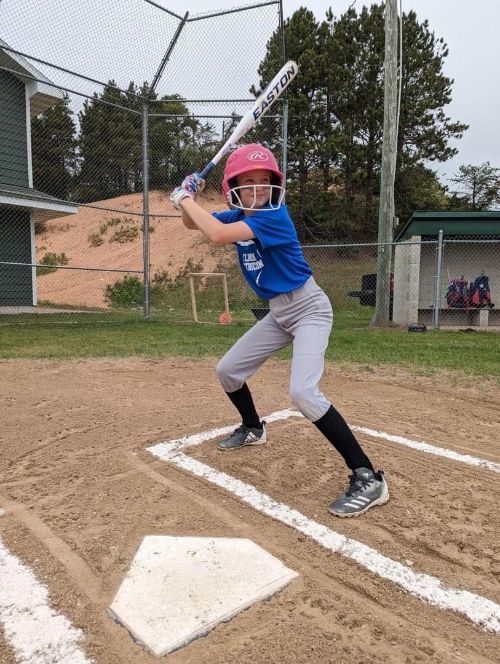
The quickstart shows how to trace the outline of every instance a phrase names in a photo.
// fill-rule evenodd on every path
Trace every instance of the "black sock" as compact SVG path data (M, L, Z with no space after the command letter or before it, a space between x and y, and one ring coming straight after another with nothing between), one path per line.
M238 390L230 393L226 391L226 393L233 404L237 409L242 418L243 424L248 427L262 429L262 424L256 411L251 393L247 384L246 383Z
M344 459L348 467L352 470L362 467L364 467L374 471L372 464L360 446L342 415L331 405L329 410L318 420L313 423L329 441L341 455Z

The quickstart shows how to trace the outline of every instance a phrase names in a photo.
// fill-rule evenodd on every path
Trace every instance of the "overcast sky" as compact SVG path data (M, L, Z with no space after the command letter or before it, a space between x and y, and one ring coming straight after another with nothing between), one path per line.
M445 179L453 174L461 163L479 164L489 160L493 166L500 167L500 132L498 128L500 121L500 0L402 0L403 12L414 9L420 22L428 18L430 28L439 37L443 37L448 45L450 53L444 64L444 73L453 80L453 100L446 110L451 119L468 123L470 127L461 140L456 142L459 152L457 156L444 164L432 165ZM310 0L303 2L296 0L284 0L284 13L287 18L302 5L313 11L317 19L322 20L330 5L335 15L341 14L352 4L352 0L334 0L327 2L320 0ZM208 8L232 8L235 4L234 0L213 0L212 4L204 0L186 0L184 8L192 13L206 12ZM365 4L378 4L356 0L355 6L358 11ZM172 9L175 4L168 0L161 0L164 7Z
M0 0L0 37L17 49L102 81L113 78L119 86L126 87L130 81L151 81L179 25L178 19L142 0L105 1L47 0L40 2L29 0ZM462 139L454 144L459 150L459 155L444 164L429 164L440 173L445 182L456 172L460 164L489 162L500 168L500 133L498 129L500 114L500 0L402 0L403 11L414 10L420 22L428 18L430 28L449 45L449 55L444 64L444 73L454 80L452 91L453 101L445 110L452 120L468 123L470 127ZM178 93L187 99L229 99L250 98L249 86L257 82L255 74L267 41L277 24L276 5L191 23L182 31L158 86L158 95ZM190 16L256 4L256 0L199 0L154 0L157 4L179 15L189 11ZM353 4L353 0L307 0L284 0L284 13L287 18L302 5L311 9L318 20L323 20L329 6L337 17ZM88 94L100 89L95 84L34 63L55 83ZM190 105L192 113L219 113L244 112L247 104L210 105ZM72 95L71 101L73 110L80 110L83 98ZM355 7L359 11L366 2L356 0Z

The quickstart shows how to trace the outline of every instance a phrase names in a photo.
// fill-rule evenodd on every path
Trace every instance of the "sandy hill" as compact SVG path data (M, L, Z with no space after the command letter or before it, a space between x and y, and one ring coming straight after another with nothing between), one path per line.
M79 213L49 221L44 232L36 236L37 261L41 262L46 253L65 254L69 266L129 270L143 270L143 252L142 217L129 215L133 212L142 213L142 194L133 194L91 203L97 207L107 207L120 212L80 206ZM204 271L212 271L221 261L230 260L231 248L215 248L199 232L186 230L180 218L158 218L154 214L178 214L171 204L166 193L161 191L152 191L150 195L150 225L152 229L150 236L150 254L151 276L164 270L171 277L176 277L190 259L195 263L202 263ZM107 285L123 279L125 274L116 272L73 270L59 270L37 277L38 299L63 304L105 307L104 292ZM219 195L210 192L201 197L202 204L210 211L227 209Z

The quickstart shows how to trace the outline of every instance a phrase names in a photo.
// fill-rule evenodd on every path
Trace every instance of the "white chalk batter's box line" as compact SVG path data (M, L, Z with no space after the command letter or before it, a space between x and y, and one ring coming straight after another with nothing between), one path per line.
M87 657L81 647L84 636L82 630L75 628L65 616L55 610L51 604L47 587L37 579L31 569L18 558L9 552L0 537L0 620L6 640L10 645L19 664L39 664L43 663L60 664L95 664L94 660Z
M204 479L232 493L256 510L295 529L331 551L353 560L373 573L398 585L413 595L438 608L457 612L485 630L500 633L500 605L486 598L468 591L445 586L436 577L416 571L380 553L367 545L345 536L309 518L292 508L259 491L254 487L188 456L181 450L197 445L228 433L235 429L232 425L157 444L147 448L152 455ZM463 455L419 441L415 441L362 427L351 426L352 429L373 437L382 438L422 451L499 472L500 465L468 455ZM292 417L303 417L299 412L287 409L273 413L265 419L267 424Z

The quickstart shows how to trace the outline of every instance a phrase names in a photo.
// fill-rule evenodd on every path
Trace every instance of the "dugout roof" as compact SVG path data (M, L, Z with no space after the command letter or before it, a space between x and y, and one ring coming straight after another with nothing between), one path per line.
M398 229L394 238L396 242L406 240L413 236L437 236L441 229L445 236L500 236L500 211L479 212L475 211L463 212L443 212L419 211L412 213L411 217Z

